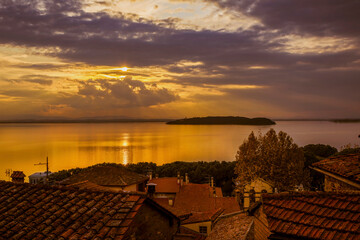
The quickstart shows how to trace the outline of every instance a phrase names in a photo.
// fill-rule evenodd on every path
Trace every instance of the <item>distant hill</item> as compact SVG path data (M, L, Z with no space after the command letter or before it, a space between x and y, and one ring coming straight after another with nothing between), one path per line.
M333 119L335 120L330 120L331 122L340 123L359 123L360 121L360 119Z
M228 116L226 117L216 116L214 117L204 117L188 118L167 122L167 124L180 125L271 125L276 124L275 122L269 119L265 118L252 118L240 117Z

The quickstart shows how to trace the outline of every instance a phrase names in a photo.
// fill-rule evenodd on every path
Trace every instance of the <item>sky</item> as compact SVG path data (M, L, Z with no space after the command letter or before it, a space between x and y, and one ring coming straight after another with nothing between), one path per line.
M1 0L0 5L0 120L58 118L177 118L207 116L233 116L281 118L360 118L360 1L354 0L143 0Z

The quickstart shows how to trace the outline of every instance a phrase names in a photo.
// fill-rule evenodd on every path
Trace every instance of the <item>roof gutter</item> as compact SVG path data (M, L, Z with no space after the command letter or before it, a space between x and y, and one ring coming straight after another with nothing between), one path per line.
M316 167L309 166L310 169L314 170L329 176L343 182L356 188L360 189L360 184L357 183L353 181L347 179L336 174L334 174L325 170L321 169L320 169Z

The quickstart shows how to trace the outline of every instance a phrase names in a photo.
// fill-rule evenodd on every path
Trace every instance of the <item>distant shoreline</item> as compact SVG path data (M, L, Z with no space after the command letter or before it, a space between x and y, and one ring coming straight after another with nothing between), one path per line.
M165 124L176 125L273 125L277 124L273 121L267 118L250 118L234 116L211 116L207 117L203 117L187 118L168 122Z
M360 119L274 119L274 121L322 121L326 122L343 123L356 123L360 122Z
M84 120L80 119L78 120L22 120L4 121L0 121L0 124L9 124L14 123L25 124L30 123L28 124L35 123L136 123L157 122L167 122L173 120L171 119L111 119L107 120L102 119L96 120Z
M65 119L61 119L57 120L53 119L35 120L31 119L26 119L24 120L0 120L0 124L25 124L42 123L46 124L47 123L75 123L138 123L157 122L161 122L168 123L166 122L176 121L176 119L71 119L67 120ZM344 123L360 123L360 119L272 119L276 122L289 121L304 121L302 122L311 121L321 121L325 122Z

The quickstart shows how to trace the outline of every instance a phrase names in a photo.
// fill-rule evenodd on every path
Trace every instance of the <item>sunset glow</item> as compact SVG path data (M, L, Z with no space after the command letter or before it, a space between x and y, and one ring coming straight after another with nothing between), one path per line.
M268 5L266 0L261 0L251 4L247 1L159 0L154 1L136 0L109 1L79 0L49 2L41 0L25 1L6 1L0 3L0 67L0 120L97 117L144 118L179 118L187 116L230 115L254 117L261 116L275 118L360 118L359 77L360 65L358 23L358 3L338 3L333 5L322 1L316 4L296 0L291 3L281 0ZM298 14L285 14L292 10ZM343 9L334 14L335 9Z

